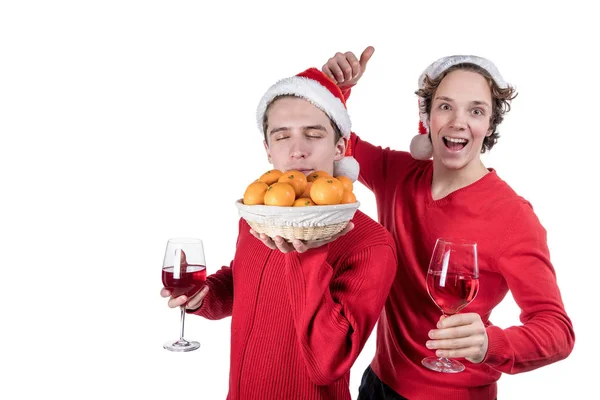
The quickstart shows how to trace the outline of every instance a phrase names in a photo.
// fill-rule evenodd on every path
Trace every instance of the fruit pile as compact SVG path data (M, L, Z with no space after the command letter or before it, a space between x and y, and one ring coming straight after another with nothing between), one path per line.
M357 202L353 191L353 181L345 176L339 176L333 177L325 171L314 171L307 176L298 170L282 171L274 169L266 172L258 179L247 187L243 197L243 204L249 205L294 206L294 207L345 204Z

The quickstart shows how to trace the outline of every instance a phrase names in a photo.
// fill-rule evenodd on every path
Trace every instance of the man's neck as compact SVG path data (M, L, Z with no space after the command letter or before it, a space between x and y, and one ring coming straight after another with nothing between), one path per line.
M440 163L436 163L434 159L433 174L431 185L431 195L434 200L439 200L458 190L470 185L477 181L490 172L480 160L473 162L458 170L449 169Z

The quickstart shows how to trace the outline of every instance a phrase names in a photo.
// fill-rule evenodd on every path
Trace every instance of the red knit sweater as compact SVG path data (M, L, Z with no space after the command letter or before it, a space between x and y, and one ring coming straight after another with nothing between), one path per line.
M284 254L277 250L271 250L249 233L250 228L245 221L240 220L240 229L235 257L230 267L224 267L206 280L210 289L201 308L194 313L210 319L218 319L231 316L231 355L228 399L351 399L349 388L349 371L372 331L381 312L396 270L397 262L393 240L385 229L358 210L353 220L356 228L332 243L300 254L296 252Z
M571 322L564 309L546 242L546 233L528 202L519 196L492 170L478 181L435 202L431 197L432 161L416 161L408 153L375 147L353 135L351 140L355 156L361 167L359 180L374 192L380 221L392 234L396 242L399 262L397 273L378 325L376 354L371 365L378 377L401 395L410 399L495 399L496 383L502 372L513 374L531 370L563 359L573 350L574 334ZM483 363L474 364L462 359L466 366L465 371L458 374L445 374L428 370L420 363L424 357L434 355L434 351L425 347L429 330L434 329L442 313L429 297L426 287L426 273L436 238L445 236L476 240L478 246L480 285L477 297L463 312L478 312L487 328L489 343L488 351ZM502 329L489 322L492 310L507 295L509 289L521 310L520 319L523 325Z

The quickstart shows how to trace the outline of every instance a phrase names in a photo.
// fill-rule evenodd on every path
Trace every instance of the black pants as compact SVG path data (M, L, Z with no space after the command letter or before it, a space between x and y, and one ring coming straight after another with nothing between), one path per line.
M406 398L398 394L392 389L380 380L369 366L365 371L362 377L361 383L359 390L358 400L407 400Z
M369 366L364 372L359 389L358 400L409 400L398 394L392 389L380 380Z

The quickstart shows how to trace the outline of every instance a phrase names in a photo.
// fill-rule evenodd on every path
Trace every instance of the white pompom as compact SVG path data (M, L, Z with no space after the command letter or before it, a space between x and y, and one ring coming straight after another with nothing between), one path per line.
M347 156L342 159L334 162L334 176L346 176L354 182L358 179L360 168L358 162L353 158L355 157Z
M427 160L431 158L433 154L433 147L429 138L427 134L419 134L414 136L410 144L410 152L413 158L420 160Z

